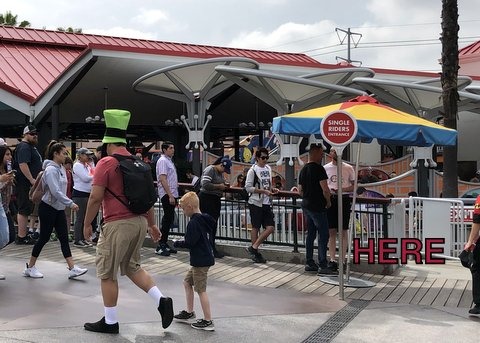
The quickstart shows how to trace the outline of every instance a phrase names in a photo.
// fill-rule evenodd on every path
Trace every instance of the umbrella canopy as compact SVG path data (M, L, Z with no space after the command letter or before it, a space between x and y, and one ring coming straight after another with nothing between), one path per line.
M272 132L275 133L299 136L304 136L312 134L321 135L320 125L324 117L331 112L340 111L346 111L357 120L358 131L355 141L370 143L375 137L380 144L409 145L416 146L447 145L455 145L457 134L456 130L446 128L442 126L413 115L403 112L381 104L375 99L369 96L360 96L350 101L285 115L274 118Z

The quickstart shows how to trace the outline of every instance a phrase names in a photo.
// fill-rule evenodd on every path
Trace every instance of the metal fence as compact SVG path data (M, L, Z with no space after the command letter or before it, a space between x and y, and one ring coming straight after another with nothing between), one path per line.
M359 238L361 246L367 244L369 240L373 238L375 243L381 238L416 238L423 241L427 238L445 238L443 258L457 257L462 250L470 232L473 206L463 204L466 199L422 198L418 197L387 199L359 197L351 215L350 226L353 238ZM265 243L274 246L290 246L296 253L300 247L304 247L307 233L307 224L304 218L301 206L301 200L295 192L282 192L279 196L274 198L272 204L275 222L275 229L273 234L268 237ZM221 214L218 221L217 234L217 240L228 242L250 242L250 235L251 227L249 210L245 201L226 198L222 198ZM188 221L181 209L177 207L174 227L170 230L173 235L184 235ZM160 219L163 214L161 207L158 203L155 208L156 221L160 224Z
M278 246L291 246L294 252L298 252L298 247L304 247L307 233L307 226L301 206L301 200L296 192L282 192L277 196L273 198L272 207L274 213L275 227L273 234L263 243ZM353 238L360 238L362 242L367 242L370 237L376 239L388 236L388 199L357 198L357 203L350 223L354 222ZM217 240L240 242L250 242L250 232L252 228L248 206L245 201L226 198L222 198L221 212L217 228ZM170 234L184 235L188 219L184 215L181 209L177 207L175 223ZM156 214L157 222L160 223L160 219L163 214L160 206L156 206Z

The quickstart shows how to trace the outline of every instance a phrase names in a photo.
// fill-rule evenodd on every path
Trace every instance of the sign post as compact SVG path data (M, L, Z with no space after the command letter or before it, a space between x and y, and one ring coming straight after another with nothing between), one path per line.
M336 149L337 155L337 163L338 217L338 230L337 234L339 245L339 294L340 300L344 300L344 288L343 261L345 253L344 254L343 239L343 205L342 178L342 154L345 147L355 139L358 129L356 119L348 113L343 111L335 111L326 115L322 121L320 127L322 138L329 144Z

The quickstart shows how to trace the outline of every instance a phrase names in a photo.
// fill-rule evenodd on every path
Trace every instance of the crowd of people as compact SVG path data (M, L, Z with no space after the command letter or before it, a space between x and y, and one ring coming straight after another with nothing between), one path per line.
M160 314L163 329L169 327L173 320L190 323L193 328L208 331L215 330L207 290L208 271L215 263L215 259L224 257L216 245L217 228L221 210L221 200L230 186L224 174L231 174L233 161L227 156L221 156L203 170L202 175L196 176L189 170L187 175L195 189L180 197L177 170L174 160L175 147L172 142L164 141L161 146L161 155L155 165L158 198L162 206L161 225L157 227L153 205L143 213L134 213L125 201L127 197L119 164L119 157L132 157L126 146L126 132L131 114L123 110L104 110L106 130L101 146L94 152L86 148L77 149L75 162L70 159L65 145L56 141L49 142L43 159L37 149L38 133L32 124L25 127L22 140L13 151L0 139L0 185L2 205L0 209L0 249L13 242L33 245L31 254L23 272L24 277L37 278L45 277L36 266L44 246L54 237L59 240L61 250L67 265L69 279L75 279L87 273L87 269L75 264L69 242L70 218L72 211L76 212L73 228L73 247L88 248L96 244L96 272L103 300L103 316L98 321L85 323L84 328L89 331L114 334L119 332L117 308L119 292L118 276L126 276L149 296ZM349 194L354 191L355 173L350 165L343 162L339 169L336 149L331 148L328 155L329 162L322 167L325 146L312 143L309 147L309 162L301 169L298 179L298 190L307 224L305 271L326 275L338 274L338 265L345 262L351 206ZM269 152L267 148L258 148L253 154L254 163L237 176L235 186L243 189L248 194L246 202L251 221L250 244L245 248L254 263L267 263L260 247L274 231L275 221L272 209L272 197L282 189L282 178L274 174L268 164ZM157 245L155 253L163 258L177 253L178 248L189 249L191 268L185 276L183 283L187 307L174 315L173 300L162 292L148 272L142 268L140 251L147 233ZM183 240L169 240L177 206L181 208L185 216L190 218ZM41 182L43 192L40 202L32 202L31 191L38 178ZM194 292L197 292L204 317L198 320L194 311ZM337 231L340 225L344 229L341 237L344 249L337 254ZM475 250L478 226L474 226L477 233L469 238L466 249ZM478 271L474 273L474 300L479 297ZM338 214L340 202L343 215L339 223ZM315 239L318 247L317 260L314 256ZM342 183L338 185L338 169L342 174ZM97 226L100 208L102 213L101 224ZM480 302L474 308L480 315ZM345 197L339 198L339 186ZM6 277L0 274L0 281Z

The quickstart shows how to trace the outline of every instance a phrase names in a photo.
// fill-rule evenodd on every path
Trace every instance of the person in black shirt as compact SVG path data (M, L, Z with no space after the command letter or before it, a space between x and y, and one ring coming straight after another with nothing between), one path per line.
M319 274L333 274L333 271L328 267L327 256L327 247L329 238L329 234L327 214L327 208L331 207L330 192L327 182L328 177L324 168L321 164L323 153L323 146L320 144L311 144L309 152L309 162L301 169L299 177L299 192L302 198L302 209L307 221L306 256L306 260L305 271L318 271ZM313 257L313 244L318 234L318 266Z
M35 243L32 238L27 235L28 231L28 217L33 214L34 205L29 198L29 190L34 183L37 176L42 169L42 158L36 147L38 140L37 129L32 125L27 125L23 131L23 140L16 146L14 160L14 167L17 171L16 178L16 195L18 210L17 218L18 226L18 236L16 242L18 244L31 244Z

